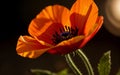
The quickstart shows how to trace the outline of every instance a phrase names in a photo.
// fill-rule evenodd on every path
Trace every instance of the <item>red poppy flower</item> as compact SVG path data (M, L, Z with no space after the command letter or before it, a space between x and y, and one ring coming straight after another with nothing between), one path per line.
M98 16L98 8L93 0L76 0L76 1L73 5L70 10L65 7L60 5L56 5L48 6L39 13L31 22L28 29L30 36L26 35L22 36L19 37L16 49L18 54L24 57L35 58L46 52L48 52L52 54L66 54L70 52L74 51L79 48L81 48L95 35L102 25L103 21L103 17L102 16Z

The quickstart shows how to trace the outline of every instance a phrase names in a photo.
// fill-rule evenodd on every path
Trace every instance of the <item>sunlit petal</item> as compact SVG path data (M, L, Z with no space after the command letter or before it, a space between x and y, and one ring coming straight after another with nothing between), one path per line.
M29 36L20 36L18 40L17 46L16 49L18 54L24 57L34 58L39 56L45 52L47 51L48 46L45 45L45 43L41 43L39 42L33 38Z
M72 38L68 40L63 41L57 45L53 48L51 48L53 49L48 51L48 52L54 54L65 54L75 50L78 49L79 46L81 42L85 37L82 35L81 36L77 36Z
M87 38L84 38L83 42L81 43L80 48L84 46L90 39L92 39L101 27L103 23L103 18L104 20L103 16L99 16L97 19L96 23L94 25L89 32L89 35L85 37Z
M29 30L30 35L34 36L38 36L45 32L46 30L52 23L50 20L44 18L38 19L36 18L32 20L29 26L28 32Z
M102 17L104 16L99 16L97 19L96 23L94 24L93 28L90 28L92 29L88 32L90 32L88 36L90 36L92 38L98 31L101 27L103 23L104 18Z
M90 29L91 31L92 27L93 29L98 16L98 9L95 3L93 2L90 7L87 15L88 16L87 20L85 24L85 28L84 33L86 36L89 35Z
M98 10L94 2L92 1L94 0L76 0L76 1L73 5L71 9L71 18L70 16L72 26L74 26L78 27L79 31L79 34L84 34L84 29L90 26L92 23L92 26L95 22L97 17L96 18L97 14L96 16ZM90 24L86 27L85 26L90 22ZM92 19L91 15L92 17L94 13L95 15ZM87 33L87 30L86 31Z
M36 17L37 18L34 18L31 22L29 26L29 29L28 30L31 36L34 36L39 37L37 38L51 44L52 43L52 39L51 41L53 34L55 34L55 32L59 32L60 29L64 28L64 25L71 25L67 23L69 22L67 21L69 17L69 11L66 7L58 5L52 5L54 6L49 6L42 10Z
M64 24L66 21L67 19L68 21L69 15L69 11L66 7L59 5L54 5L52 6L48 6L39 13L36 18L40 18L38 19L42 18L46 18L51 20L52 21L54 22L52 23L60 23Z
M19 55L23 57L34 58L36 58L40 56L47 51L45 50L34 50L36 51L31 51L18 53L18 55Z

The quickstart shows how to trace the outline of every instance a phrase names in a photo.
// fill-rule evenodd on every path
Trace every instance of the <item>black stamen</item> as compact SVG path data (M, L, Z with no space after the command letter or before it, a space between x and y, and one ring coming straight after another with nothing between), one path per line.
M62 39L66 40L70 38L70 32L64 32L60 34Z
M65 40L67 40L78 35L78 28L73 29L73 28L67 27L67 26L65 26L65 30L63 28L60 28L60 34L58 34L58 32L56 32L53 34L53 37L52 40L53 40L53 43L57 44ZM65 31L66 30L66 31Z

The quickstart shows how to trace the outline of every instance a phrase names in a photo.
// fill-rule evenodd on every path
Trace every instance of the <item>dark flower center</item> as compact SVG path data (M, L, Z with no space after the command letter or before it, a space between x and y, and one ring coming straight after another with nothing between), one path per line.
M65 26L65 30L62 28L60 28L60 33L56 32L54 33L52 39L54 44L57 44L65 40L67 40L78 35L78 28L73 28L75 29Z
M69 38L70 36L70 32L64 32L60 34L61 37L65 39Z

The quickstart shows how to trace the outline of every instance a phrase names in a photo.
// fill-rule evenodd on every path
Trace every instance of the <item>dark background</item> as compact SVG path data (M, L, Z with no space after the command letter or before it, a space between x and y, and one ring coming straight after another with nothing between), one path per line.
M20 35L26 35L28 34L27 29L30 22L45 6L53 4L60 4L70 8L71 6L74 2L74 0L18 0L14 1L10 0L5 0L1 2L0 3L0 19L1 17L0 24L0 59L0 75L28 75L32 74L28 71L33 68L46 69L56 72L57 72L67 67L68 68L69 68L65 61L64 57L63 56L55 55L51 55L46 53L44 54L40 57L36 59L29 59L18 56L16 52L16 46L17 40ZM89 58L92 64L96 74L97 74L97 63L98 63L100 58L103 54L105 52L109 50L111 51L111 56L112 64L111 75L115 75L118 70L120 67L120 37L118 37L108 32L104 26L104 23L102 27L100 30L93 39L89 41L83 49L86 54ZM100 9L100 15L103 15L104 13L103 6L105 1L103 0L95 0L95 1ZM80 63L82 64L81 61Z

